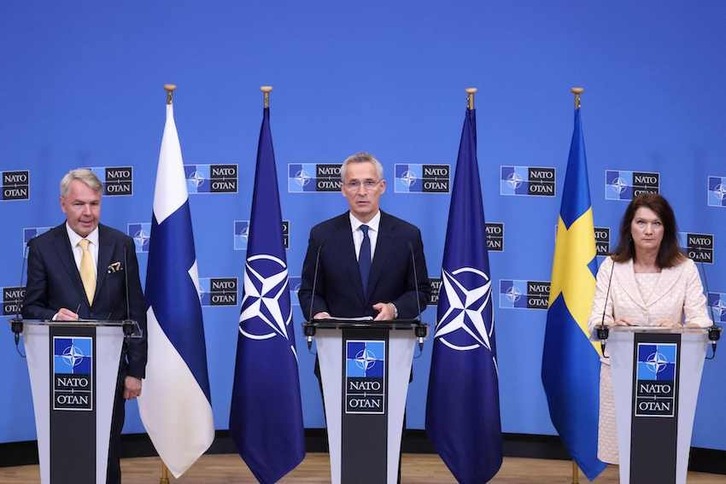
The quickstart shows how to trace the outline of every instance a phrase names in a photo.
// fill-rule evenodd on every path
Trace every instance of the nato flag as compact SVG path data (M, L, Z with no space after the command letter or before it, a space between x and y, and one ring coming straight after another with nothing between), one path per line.
M240 455L258 480L263 483L277 482L300 463L305 455L304 431L295 341L292 320L287 265L284 245L275 160L269 122L269 109L265 107L259 140L247 255L244 277L244 291L239 322L236 362L230 416L230 431Z
M452 194L441 275L442 283L438 306L426 412L426 430L436 450L457 480L462 483L479 483L489 481L498 471L502 463L502 444L498 386L498 375L491 292L492 288L485 235L485 225L476 151L476 132L475 111L468 108L463 126Z

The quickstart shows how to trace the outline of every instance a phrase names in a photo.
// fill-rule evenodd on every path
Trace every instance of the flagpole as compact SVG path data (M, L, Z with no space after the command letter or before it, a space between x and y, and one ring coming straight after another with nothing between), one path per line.
M170 484L169 471L165 464L164 464L162 460L161 467L161 475L159 483L162 484Z
M167 94L166 99L166 103L167 105L171 105L173 100L173 94L176 89L177 86L174 84L166 84L165 83L164 88Z
M581 96L585 89L581 87L572 87L570 90L574 97L574 102L575 110L579 110L581 106ZM575 460L573 458L572 463L572 484L579 484L579 468Z
M269 108L270 100L270 92L274 89L272 88L274 87L265 85L266 86L261 86L260 89L262 91L263 95L263 106L265 109Z
M166 92L166 105L173 105L173 94L176 89L176 84L165 84L164 89ZM169 469L162 460L161 465L161 475L159 483L162 484L170 484Z
M580 87L572 87L570 90L571 92L574 96L574 100L575 110L579 110L581 106L581 96L584 91L584 88Z
M473 87L469 87L471 88L466 88L467 98L467 109L469 110L473 110L474 108L474 97L478 89Z

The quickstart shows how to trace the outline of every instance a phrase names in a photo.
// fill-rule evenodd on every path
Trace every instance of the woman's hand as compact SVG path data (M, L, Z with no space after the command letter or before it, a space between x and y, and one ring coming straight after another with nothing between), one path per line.
M681 327L681 323L668 319L661 319L656 321L656 326L666 328L674 328Z

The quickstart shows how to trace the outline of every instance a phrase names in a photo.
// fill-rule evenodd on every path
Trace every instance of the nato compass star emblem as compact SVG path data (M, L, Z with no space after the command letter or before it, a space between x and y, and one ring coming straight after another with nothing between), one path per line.
M400 179L405 186L410 188L415 182L417 178L415 174L409 170L405 171L400 178Z
M490 328L487 328L482 314L491 302L491 280L483 271L469 267L463 267L450 272L442 270L442 282L446 301L449 306L437 324L434 338L439 340L450 348L459 351L473 350L483 347L492 352L492 338L494 328L493 320Z
M715 304L711 306L715 313L718 317L720 319L723 314L726 313L726 302L722 300L719 298L717 302Z
M726 199L726 186L723 185L725 184L718 184L715 188L713 192L716 197L720 200L724 200L725 197Z
M287 328L292 319L289 296L288 273L285 262L279 258L268 254L253 255L247 259L244 280L244 296L241 305L242 309L239 322L239 331L244 337L254 340L265 340L279 336L289 341ZM294 347L290 341L293 352Z
M306 173L304 169L302 169L296 174L294 178L296 182L300 187L304 187L309 184L309 183L312 178L309 174Z
M662 372L667 366L669 362L666 357L662 354L658 352L655 352L648 356L646 363L646 366L655 374Z
M238 236L239 235L246 240L248 240L249 234L249 224L247 224L243 226L239 232Z
M63 352L62 359L69 367L74 368L79 365L85 356L81 350L77 347L73 345L69 345Z
M379 359L369 350L365 349L358 352L355 357L354 361L359 368L363 370L367 370L371 368Z
M146 233L143 228L142 228L133 235L133 238L137 246L142 247L144 247L146 243L150 238L150 234Z
M506 180L510 187L514 190L521 186L521 185L524 180L520 175L515 172L512 172L509 176L507 180Z
M617 194L621 194L627 187L628 186L625 180L624 181L621 177L617 177L611 184L611 186L613 189Z
M512 287L508 289L505 295L510 302L513 303L517 302L521 297L521 293L520 290L513 286Z
M190 181L197 189L205 180L204 176L198 171L194 171L194 172L188 179L189 183Z

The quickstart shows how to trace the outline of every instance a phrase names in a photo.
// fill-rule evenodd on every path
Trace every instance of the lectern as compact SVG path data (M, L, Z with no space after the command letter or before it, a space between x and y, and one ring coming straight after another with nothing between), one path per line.
M323 389L330 455L332 483L395 483L397 479L406 397L416 339L422 344L428 326L417 320L371 321L356 321L328 319L305 323L304 330L309 342L315 335Z
M647 327L611 326L607 346L610 355L618 437L620 483L685 483L687 473L692 431L704 360L709 339L708 329L686 328L666 329Z
M133 321L77 321L71 322L28 320L12 320L13 331L22 331L28 363L36 424L41 479L42 483L60 484L85 482L105 483L111 421L122 346L125 336L138 335L138 325Z

